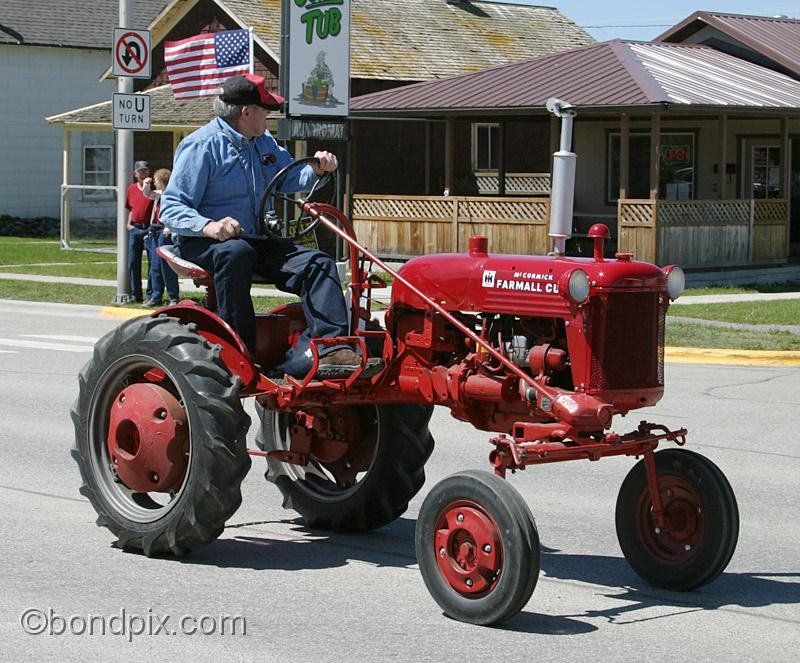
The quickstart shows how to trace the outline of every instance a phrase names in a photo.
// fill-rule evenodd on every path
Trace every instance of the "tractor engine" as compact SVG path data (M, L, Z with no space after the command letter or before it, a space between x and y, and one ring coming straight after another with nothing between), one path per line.
M608 427L612 415L656 404L663 394L664 331L666 309L683 290L683 274L679 267L662 268L633 260L629 254L617 254L613 260L603 258L603 242L608 236L607 228L599 223L589 231L595 243L593 258L543 257L517 255L489 255L486 237L471 237L469 253L426 256L410 260L399 272L407 281L443 307L478 338L478 342L439 313L430 310L411 288L398 281L394 284L387 328L397 340L402 361L396 381L401 392L450 407L454 415L482 429L509 433L520 422L566 421L573 431L597 431Z

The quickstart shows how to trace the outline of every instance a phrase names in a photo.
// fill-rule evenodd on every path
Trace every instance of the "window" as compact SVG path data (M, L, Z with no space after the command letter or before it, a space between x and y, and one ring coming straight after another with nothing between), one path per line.
M82 184L87 185L94 185L109 186L114 184L113 169L113 149L111 145L96 146L83 146L83 173ZM84 200L113 200L114 192L110 190L101 190L83 189L83 196Z
M771 198L779 198L781 193L780 162L780 147L759 145L752 148L752 171L753 175L752 190L752 198L756 199Z
M472 123L472 161L473 171L488 170L497 170L499 162L499 125L487 123Z
M695 133L662 132L660 138L660 157L659 199L690 199L695 197ZM629 133L629 167L628 198L650 198L650 133ZM607 200L609 204L617 202L619 193L620 133L609 133L608 150L608 181Z

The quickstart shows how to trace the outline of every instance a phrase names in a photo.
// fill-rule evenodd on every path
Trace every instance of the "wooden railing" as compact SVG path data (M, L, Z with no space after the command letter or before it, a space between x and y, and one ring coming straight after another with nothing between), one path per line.
M406 196L395 196L356 194L353 198L352 218L358 239L383 256L404 258L438 252L453 252L465 250L471 235L486 235L489 239L489 250L496 253L543 254L548 250L549 198L534 198Z
M627 199L618 202L618 250L633 253L637 258L663 265L676 263L689 267L707 267L746 264L756 262L784 262L787 255L788 200L782 199L753 200L749 199L672 201Z
M505 173L505 194L517 196L550 196L550 173ZM468 176L455 178L453 195L499 195L499 172L478 172Z

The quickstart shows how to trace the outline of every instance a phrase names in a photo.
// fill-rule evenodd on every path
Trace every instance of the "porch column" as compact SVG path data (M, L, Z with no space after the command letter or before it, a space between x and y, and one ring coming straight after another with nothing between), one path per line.
M445 181L444 185L445 195L451 195L454 193L453 186L454 138L454 117L447 117L445 120Z
M791 184L790 173L790 151L789 118L784 116L781 120L781 149L780 153L781 157L780 167L781 177L781 197L787 201L786 230L786 252L785 256L788 256L790 251L790 234L791 220L790 211L791 207L790 202L790 188Z
M432 133L430 121L425 121L425 150L424 157L425 161L424 170L424 175L425 179L424 186L424 195L430 195L431 165L432 154L431 135Z
M506 196L506 188L505 149L505 122L502 119L498 124L498 144L499 148L498 161L498 196Z
M619 176L619 192L618 196L619 200L624 200L628 198L629 180L629 154L630 118L627 113L622 113L620 121L620 153Z
M660 112L657 111L652 114L651 123L650 160L650 200L657 200L659 191L660 167L660 154L659 156L661 117Z
M61 200L61 226L60 230L61 248L70 248L70 215L71 211L70 204L71 192L65 188L69 183L70 162L71 140L71 131L65 124L62 163L62 177Z
M727 131L728 123L728 117L725 113L719 116L719 132L720 142L719 165L718 173L719 179L719 192L718 197L721 199L727 199L727 141L728 135ZM695 164L697 164L697 159L695 154Z

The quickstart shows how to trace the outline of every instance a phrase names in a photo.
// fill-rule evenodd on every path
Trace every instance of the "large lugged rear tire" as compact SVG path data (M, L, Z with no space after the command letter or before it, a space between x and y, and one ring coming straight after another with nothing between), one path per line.
M339 439L313 437L311 447L312 453L308 465L302 466L269 458L266 479L276 484L284 497L283 507L299 512L309 527L338 531L363 532L388 524L405 512L411 499L421 488L425 480L424 465L433 450L434 441L427 427L434 408L430 406L397 404L326 407L317 412L332 422L340 422ZM264 451L289 450L291 441L291 428L295 421L294 415L267 410L257 404L261 427L256 438L257 445Z
M183 325L174 318L163 317L131 319L98 341L92 358L79 374L79 396L71 412L76 435L72 456L78 464L83 481L80 492L89 499L98 514L97 525L108 528L117 538L119 547L142 550L146 554L167 553L180 554L216 538L241 502L240 485L250 466L245 437L250 423L239 398L240 381L232 376L220 358L220 350L194 331L194 325Z
M733 554L738 540L739 520L737 503L732 489L722 471L709 459L686 449L667 449L654 454L662 505L666 518L666 526L657 529L651 517L652 506L644 459L636 464L626 477L619 491L616 508L616 527L619 543L625 557L635 572L652 585L676 591L687 591L711 582L725 569Z

